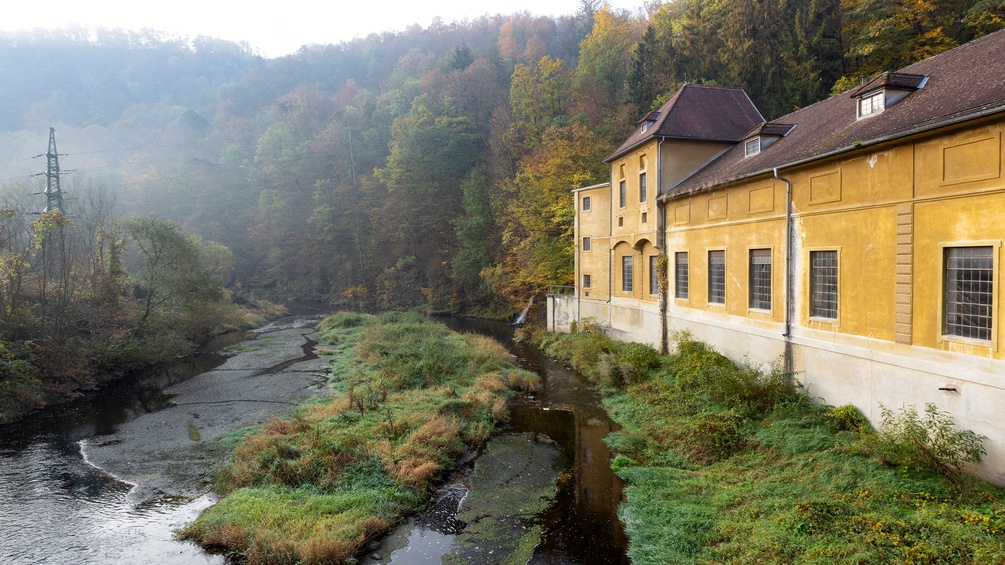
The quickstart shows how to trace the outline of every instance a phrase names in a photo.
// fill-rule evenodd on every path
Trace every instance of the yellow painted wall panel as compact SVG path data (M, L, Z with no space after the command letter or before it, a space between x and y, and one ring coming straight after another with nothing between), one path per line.
M955 184L980 180L995 179L1000 176L1001 162L1001 142L1000 133L981 138L980 137L957 144L943 147L943 184Z
M823 203L836 202L841 200L841 173L839 169L815 175L810 177L810 193L809 200L811 204L819 204Z
M919 203L915 207L916 226L915 243L914 331L913 336L915 345L962 352L973 355L1005 359L1005 338L1001 321L1005 274L1000 246L1005 239L1005 194L998 193L972 195L966 198L950 198ZM995 249L996 268L992 275L998 280L997 311L993 312L997 323L997 332L992 338L998 351L991 344L966 347L958 341L940 339L942 334L941 317L944 270L943 250L945 246L965 246L988 245Z
M757 187L749 189L747 212L754 213L769 212L773 210L775 205L774 198L774 193L773 186L767 186Z
M809 250L837 249L839 253L838 325L834 330L839 332L892 341L895 334L896 231L896 207L889 206L848 211L838 214L818 214L797 219L797 231L802 237L796 288L798 317L802 324L817 327L809 322Z
M915 162L916 196L921 198L955 194L961 191L973 191L1000 186L1002 181L1001 166L1003 159L1003 149L1001 141L1002 120L988 124L965 129L955 133L937 137L915 144L916 158Z

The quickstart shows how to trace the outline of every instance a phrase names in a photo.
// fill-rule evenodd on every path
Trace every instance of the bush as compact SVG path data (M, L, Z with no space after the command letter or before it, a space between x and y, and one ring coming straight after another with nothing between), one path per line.
M882 420L876 444L876 453L884 461L890 464L932 469L937 470L953 482L958 482L961 470L968 463L978 463L986 452L982 442L987 438L970 430L957 430L951 414L940 410L932 403L926 403L924 415L920 415L914 406L903 407L897 414L881 404Z
M839 431L849 431L858 433L862 433L871 429L869 422L854 405L849 404L829 409L825 414L826 419Z

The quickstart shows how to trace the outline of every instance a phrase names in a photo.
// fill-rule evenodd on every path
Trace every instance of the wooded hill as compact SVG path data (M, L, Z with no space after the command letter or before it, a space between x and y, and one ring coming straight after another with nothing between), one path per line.
M291 56L266 61L245 46L202 37L187 42L150 32L72 30L9 35L0 39L0 171L7 207L23 214L43 207L34 173L43 172L45 162L29 158L45 151L49 126L56 127L63 168L76 170L63 183L77 215L96 192L114 203L112 216L155 213L208 241L217 242L233 251L233 268L217 269L230 289L282 297L319 298L381 308L423 305L435 310L507 309L550 285L573 282L571 189L608 179L602 159L629 133L637 118L658 105L683 82L743 86L767 119L788 113L877 74L951 48L1005 25L1004 0L810 0L806 2L690 0L646 4L647 13L629 14L598 7L598 0L583 0L579 12L556 19L519 14L409 28L337 44L305 46ZM9 237L0 250L9 255L25 251Z

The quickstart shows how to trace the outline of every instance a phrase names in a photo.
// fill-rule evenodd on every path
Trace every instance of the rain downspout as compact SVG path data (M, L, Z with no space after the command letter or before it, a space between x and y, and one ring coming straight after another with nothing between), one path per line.
M783 337L785 342L783 360L783 369L787 375L792 375L793 371L791 325L794 307L792 298L794 275L793 254L794 244L793 240L794 234L792 215L792 186L789 180L779 176L777 166L773 170L774 178L783 181L786 185L785 234L785 293L784 332Z
M666 138L660 138L657 148L657 161L656 194L655 200L657 216L656 228L657 232L655 239L663 257L668 257L666 246L666 225L665 202L660 201L662 189L662 152L661 147ZM667 353L669 348L668 339L668 315L669 291L667 282L669 260L664 263L664 272L659 275L660 283L660 301L659 310L661 329L661 349L663 353Z

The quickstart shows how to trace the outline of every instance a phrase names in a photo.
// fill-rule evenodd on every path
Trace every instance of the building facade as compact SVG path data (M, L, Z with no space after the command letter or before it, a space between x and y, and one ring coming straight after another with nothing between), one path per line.
M880 409L932 403L952 413L958 424L988 437L986 459L975 472L1005 485L1005 423L998 415L1005 407L1005 330L1001 322L1002 242L1005 238L1005 180L1003 176L1005 107L1005 33L999 32L871 81L863 86L766 123L741 90L686 85L658 111L645 116L627 141L610 156L611 183L576 191L578 289L573 297L552 299L549 311L568 313L567 320L592 320L620 338L659 346L672 331L686 330L730 357L759 363L782 362L795 373L811 396L833 405L854 404L873 422L880 420Z

